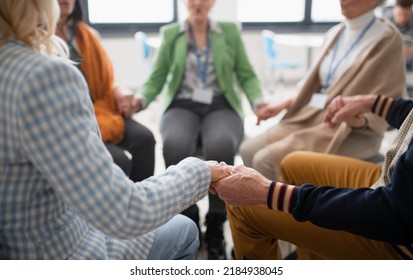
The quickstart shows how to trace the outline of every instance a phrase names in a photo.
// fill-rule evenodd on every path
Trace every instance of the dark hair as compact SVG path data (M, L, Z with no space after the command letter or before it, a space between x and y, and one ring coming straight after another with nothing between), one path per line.
M403 7L404 8L411 8L413 4L413 1L411 0L396 0L396 5L399 6Z
M75 3L74 9L71 15L68 16L67 20L73 20L74 23L78 22L83 20L83 12L82 1L80 0L76 0Z

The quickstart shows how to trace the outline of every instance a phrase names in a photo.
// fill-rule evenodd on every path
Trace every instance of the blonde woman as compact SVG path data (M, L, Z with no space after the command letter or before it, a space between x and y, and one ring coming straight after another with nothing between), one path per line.
M170 168L162 175L136 183L129 180L120 168L116 166L101 140L87 86L82 74L65 58L65 47L54 35L59 13L58 1L54 0L1 0L0 5L0 207L0 259L194 259L199 244L197 226L189 219L177 214L207 194L210 183L224 175L224 167L212 162L206 163L196 158L189 158Z

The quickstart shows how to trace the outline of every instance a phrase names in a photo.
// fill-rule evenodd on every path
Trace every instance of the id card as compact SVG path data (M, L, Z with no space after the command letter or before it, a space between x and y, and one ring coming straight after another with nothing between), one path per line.
M310 103L309 101L309 106L316 109L324 109L326 105L327 101L327 95L323 93L314 93L311 98Z
M193 101L209 105L212 104L214 92L210 89L209 89L198 88L193 91L192 100Z

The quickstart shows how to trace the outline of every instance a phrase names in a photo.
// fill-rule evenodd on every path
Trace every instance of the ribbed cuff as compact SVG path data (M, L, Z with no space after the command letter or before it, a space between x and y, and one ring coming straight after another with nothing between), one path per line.
M272 209L280 211L289 213L290 211L292 198L294 190L297 186L280 183L281 182L272 181L268 192L267 201L267 208Z
M378 95L372 107L371 111L379 116L383 118L386 118L387 116L392 103L393 103L394 99L392 98L380 95Z

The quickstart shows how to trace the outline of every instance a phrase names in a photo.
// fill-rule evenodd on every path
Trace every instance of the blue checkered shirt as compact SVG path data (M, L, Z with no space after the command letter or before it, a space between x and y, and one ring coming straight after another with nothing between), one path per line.
M146 259L154 239L154 229L206 195L211 177L209 170L205 163L195 158L189 158L167 169L165 173L138 183L131 182L115 164L101 141L86 83L82 76L74 66L60 59L40 55L16 40L11 40L0 49L0 241L1 245L0 258L23 259Z

